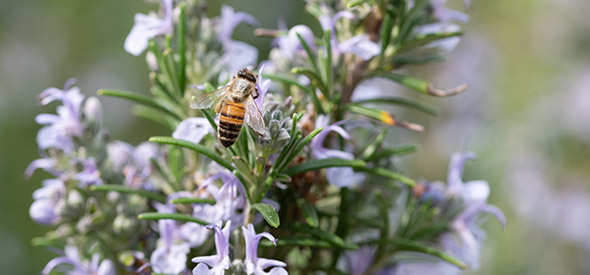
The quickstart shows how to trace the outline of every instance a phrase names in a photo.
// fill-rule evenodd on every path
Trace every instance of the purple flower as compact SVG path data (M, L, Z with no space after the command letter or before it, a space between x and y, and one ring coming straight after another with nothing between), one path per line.
M442 23L438 22L440 23L435 23L418 26L414 28L415 32L421 35L429 35L439 33L450 33L457 32L461 30L459 26L451 23ZM460 37L455 36L443 39L437 40L426 45L422 48L433 48L441 50L443 53L448 54L454 50L460 41Z
M215 231L215 243L217 255L196 257L191 261L199 264L192 270L194 275L200 274L204 274L221 275L228 269L230 265L229 250L229 239L230 235L231 221L228 221L222 230L219 225L210 225L206 227Z
M329 117L323 115L319 115L316 121L316 128L324 128L311 142L312 156L318 159L333 158L337 158L350 160L354 159L354 155L349 152L326 148L323 146L325 138L327 137L330 132L336 132L343 138L347 140L351 137L349 135L340 125L344 123L343 121L329 125ZM327 168L327 178L329 183L341 187L349 187L360 181L360 175L355 173L351 167L335 167L331 168Z
M173 30L173 0L162 0L162 4L164 15L165 16L161 19L152 14L148 15L136 13L134 19L135 23L125 41L124 45L124 49L131 54L137 56L143 52L147 48L149 40L157 35L172 34Z
M484 212L492 214L498 219L503 228L506 226L506 218L500 209L492 205L478 203L467 207L463 212L458 215L451 225L452 232L444 233L440 238L441 245L443 249L468 264L472 269L477 270L479 267L479 261L481 248L485 233L479 226L476 220L477 214Z
M227 72L234 72L245 67L256 63L258 56L258 50L254 47L244 42L232 40L231 36L236 26L241 22L245 22L251 25L257 25L258 23L254 17L244 12L235 12L232 6L222 6L218 38L224 49L224 53L221 58L221 62L224 66Z
M359 275L364 274L369 270L370 266L374 259L374 255L376 251L376 246L363 246L355 250L345 252L345 258L349 274L355 275Z
M258 258L257 254L257 250L260 239L264 237L271 241L276 247L276 240L270 233L264 232L257 235L252 224L248 224L247 227L242 227L245 241L246 256L245 260L246 272L248 274L264 275L268 274L272 275L287 274L287 271L283 267L287 266L285 263L277 260L262 258ZM267 274L264 270L270 267L274 267Z
M265 67L267 63L263 63L260 68L258 74L257 80L258 78L258 80L256 85L259 93L259 98L255 99L256 105L260 108L262 108L264 102L264 98L271 84L271 80L269 79L263 79L262 75Z
M158 157L158 148L154 143L144 142L135 148L127 143L119 141L115 141L107 144L107 150L108 158L116 172L121 172L125 177L125 184L134 188L151 189L155 188L149 177L151 175L152 169L151 159Z
M213 128L207 119L198 117L190 118L184 120L179 123L175 131L173 132L172 137L188 141L195 143L199 143L203 138L205 136L213 132Z
M107 259L100 261L100 257L97 253L93 255L91 261L83 260L81 258L78 249L72 245L66 245L63 256L61 257L55 258L49 261L41 273L44 275L50 274L51 271L64 264L71 265L67 269L63 268L60 270L68 274L75 275L93 274L100 275L115 275L116 271L114 265L111 260Z
M330 30L332 33L333 38L334 36L335 30L335 26L337 22L340 18L346 18L351 19L355 18L355 16L352 12L348 11L339 11L341 12L337 12L334 16L330 17L329 15L323 15L319 17L320 24L323 30L325 31Z
M158 243L158 247L155 249L150 258L150 263L155 272L160 273L168 273L177 274L181 272L185 269L185 265L190 248L179 235L179 226L175 220L170 220L164 219L158 221L158 229L160 236ZM174 207L171 203L163 204L155 203L154 205L159 213L175 213ZM168 197L168 200L180 197L189 197L192 195L188 192L179 192L173 194Z
M243 214L237 213L237 210L244 208L246 203L245 192L241 183L233 173L215 164L210 164L209 169L217 172L213 174L203 182L202 188L206 188L207 192L212 195L216 202L216 205L195 205L193 209L193 215L197 218L212 223L216 223L232 220L236 225L242 223L244 217ZM217 180L221 180L223 184L220 189L213 183Z
M479 227L476 220L477 214L484 212L492 214L496 217L504 229L506 225L506 218L500 209L492 205L486 204L490 191L489 186L486 181L472 181L464 183L462 178L465 162L470 159L475 159L475 154L471 152L466 153L455 153L451 158L448 177L448 188L446 192L449 196L461 198L465 208L454 220L451 225L452 233L446 233L441 236L441 244L444 250L449 252L465 262L475 269L479 268L479 255L481 248L481 243L486 234Z
M39 98L41 105L46 105L53 101L58 100L62 102L62 105L58 106L56 110L57 114L39 114L35 119L37 123L45 125L38 133L37 138L37 142L40 149L56 148L68 153L74 150L73 137L78 137L82 136L84 126L81 120L81 105L84 98L78 87L66 87L62 90L55 88L48 88L40 93Z
M52 225L57 223L60 219L57 209L58 203L63 200L66 194L66 187L63 181L56 179L48 179L43 181L43 187L34 191L33 196L35 200L29 209L29 213L32 219L41 224Z
M296 54L300 54L304 53L304 47L302 46L297 34L299 34L303 39L309 47L312 52L315 52L316 49L315 44L315 39L312 30L308 27L304 25L296 25L289 30L286 35L278 36L274 41L278 46L281 53L286 59L291 59Z
M102 184L101 174L96 165L94 158L87 158L89 159L80 160L83 166L83 170L74 176L74 178L84 185L88 186L89 185L98 185Z
M446 0L432 0L432 12L434 17L440 21L445 22L453 21L466 22L469 20L469 16L463 13L458 11L445 8L443 6ZM465 8L470 6L470 0L464 0Z
M353 37L343 42L338 45L338 50L343 53L352 53L362 59L366 61L379 54L381 50L379 45L369 39L369 36L366 34L362 34Z
M466 153L456 153L452 155L449 167L447 183L448 184L447 193L452 196L459 196L466 204L479 203L484 203L486 202L490 192L489 186L487 182L482 180L463 182L462 178L465 162L471 159L475 159L475 154L471 151Z
M339 54L341 50L335 30L335 26L337 22L340 18L345 18L352 19L356 16L351 12L347 11L343 11L337 12L334 16L330 17L329 12L326 6L322 6L324 14L319 17L320 24L324 32L331 31L331 41L330 41L334 54Z
M62 173L55 169L57 162L55 159L49 158L42 158L33 161L28 165L25 171L24 175L26 178L30 178L36 169L42 169L46 171L51 173L56 176L58 176Z

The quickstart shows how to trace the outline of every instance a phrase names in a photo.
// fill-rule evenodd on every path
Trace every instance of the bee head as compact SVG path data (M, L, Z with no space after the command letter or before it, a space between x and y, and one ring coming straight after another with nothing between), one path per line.
M256 76L249 70L246 68L239 70L237 74L238 77L243 78L255 84L257 80Z

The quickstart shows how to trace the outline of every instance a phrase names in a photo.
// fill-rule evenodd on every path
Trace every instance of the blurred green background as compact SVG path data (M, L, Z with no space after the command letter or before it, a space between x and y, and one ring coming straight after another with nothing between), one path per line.
M487 179L492 189L490 201L506 213L509 223L504 231L492 220L485 225L489 235L482 253L482 267L475 274L590 274L590 50L590 31L587 16L590 0L504 0L492 1L474 0L470 21L464 26L467 31L462 41L447 61L423 68L408 68L413 74L430 79L440 88L449 88L463 82L470 82L469 91L455 97L439 99L420 98L441 107L441 115L435 119L409 113L403 115L427 126L425 133L400 135L400 142L416 141L421 145L419 153L404 159L410 177L445 180L449 156L469 140L467 148L478 153L478 161L467 164L465 179ZM148 87L147 69L143 57L135 57L123 51L123 42L133 23L133 14L156 9L156 5L144 1L8 0L3 2L0 12L0 268L2 274L37 274L54 254L42 248L31 247L30 240L48 230L30 220L28 212L33 192L47 175L38 171L29 181L22 178L25 167L38 156L35 138L39 126L33 121L36 114L53 111L52 107L39 107L35 96L46 87L62 87L68 78L75 77L85 95L94 95L99 87L146 92ZM153 124L132 117L129 103L117 99L101 98L105 116L104 121L113 138L137 144L152 135L169 133ZM282 16L290 26L312 20L303 12L303 1L256 1L234 0L225 2L258 18L262 27L276 28L278 16ZM266 57L270 39L252 37L250 28L240 25L234 37L251 43L261 50L260 57ZM211 4L211 14L218 14L220 3ZM462 10L460 1L450 1L447 5Z

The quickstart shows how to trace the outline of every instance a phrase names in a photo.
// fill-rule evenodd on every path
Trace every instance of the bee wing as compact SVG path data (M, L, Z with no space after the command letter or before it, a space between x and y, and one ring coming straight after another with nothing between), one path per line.
M266 127L264 123L263 117L261 113L252 96L250 96L246 101L246 115L245 119L246 121L254 131L256 131L259 135L263 135L264 131Z
M202 94L196 97L193 97L190 104L190 107L194 109L204 109L209 108L218 102L225 97L229 90L229 89L228 85L218 89L212 92Z

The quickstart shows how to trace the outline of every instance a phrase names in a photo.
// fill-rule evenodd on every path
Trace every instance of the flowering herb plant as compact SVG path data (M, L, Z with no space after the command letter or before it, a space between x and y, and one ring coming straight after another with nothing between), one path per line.
M95 274L136 273L143 274L305 274L321 272L328 274L400 274L411 272L455 273L467 267L477 268L484 233L479 226L480 213L492 213L504 227L506 220L499 208L486 203L490 190L486 181L462 182L464 162L475 157L472 153L456 153L451 159L447 183L418 181L402 174L396 160L416 150L416 146L393 146L387 143L387 131L423 131L422 126L383 110L388 104L414 109L428 115L436 115L436 109L411 98L397 96L390 91L399 84L419 93L437 97L454 95L468 88L465 84L449 90L436 89L430 82L399 72L404 66L427 64L444 58L458 43L462 32L456 22L468 19L464 13L443 8L444 0L393 0L307 1L306 8L320 23L322 31L314 33L307 25L281 26L277 29L257 28L254 35L272 37L274 46L267 60L258 64L258 49L231 36L237 24L259 25L254 16L223 5L219 18L206 16L207 3L199 0L185 1L162 0L160 11L148 15L138 14L123 47L134 56L145 52L150 71L150 95L113 90L99 90L98 95L120 97L138 103L133 113L170 128L170 136L153 137L137 146L111 139L102 124L102 106L96 97L85 98L71 81L62 89L48 88L39 95L41 106L58 101L56 114L39 114L35 121L43 126L36 137L42 157L32 162L24 173L29 177L37 168L52 174L34 194L29 215L37 222L53 226L54 230L32 240L35 245L54 247L60 255L48 263L42 273ZM255 102L262 113L265 129L261 134L244 125L234 146L222 147L216 135L218 124L214 110L189 108L195 96L216 91L243 67L255 71L258 96ZM387 86L376 84L385 78Z

